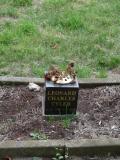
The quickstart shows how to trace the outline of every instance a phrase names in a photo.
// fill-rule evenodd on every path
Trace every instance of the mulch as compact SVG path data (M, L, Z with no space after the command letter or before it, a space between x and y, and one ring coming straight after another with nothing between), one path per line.
M0 140L7 140L11 139L18 140L25 140L33 138L45 139L43 138L52 139L67 139L88 138L92 139L93 138L112 137L116 138L120 138L120 85L114 86L105 86L93 88L85 88L87 89L80 88L79 92L77 116L74 116L70 121L70 125L67 117L66 119L54 120L53 118L45 119L42 115L42 97L44 93L44 88L41 88L40 92L29 91L28 86L18 85L16 86L0 86ZM33 133L39 133L39 137L31 137L30 134ZM65 124L68 123L68 125Z

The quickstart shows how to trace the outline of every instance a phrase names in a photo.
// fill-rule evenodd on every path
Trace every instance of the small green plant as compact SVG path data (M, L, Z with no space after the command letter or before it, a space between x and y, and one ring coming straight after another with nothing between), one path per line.
M71 120L68 118L66 118L63 120L62 121L63 128L69 128L70 124L71 124Z
M6 66L6 62L4 61L0 61L0 67L5 67Z
M68 160L69 158L68 154L68 150L67 150L60 148L55 148L55 157L52 158L52 160Z
M65 128L69 128L71 124L72 120L74 120L74 115L70 115L72 116L66 116L62 118L61 119L61 123L64 129Z
M10 0L0 0L0 5L8 3Z
M32 0L13 0L13 2L12 2L14 6L28 6L32 5Z
M45 5L49 7L49 6L54 7L52 6L57 7L61 7L66 4L69 0L46 0L45 3Z
M76 30L78 29L83 30L85 28L85 24L82 18L83 17L81 17L79 12L75 10L67 10L69 9L65 10L65 11L55 15L51 21L49 23L54 26L60 26L64 29L72 30Z
M3 76L8 75L8 71L1 71L0 74L0 76Z
M77 71L77 75L81 78L89 78L91 75L91 69L87 67L83 67L79 68L78 66Z
M40 132L34 132L30 133L30 135L31 136L33 140L46 140L47 138L48 137L44 134Z
M118 67L120 64L120 56L111 56L110 58L109 65L109 69L112 69Z
M120 56L108 56L110 57L101 56L100 58L99 56L98 65L102 68L112 69L118 67L120 64Z
M33 74L34 74L39 77L43 77L45 69L44 71L44 68L35 66L34 64L32 67L32 70Z
M15 18L19 17L18 16L18 14L16 8L12 7L8 7L4 8L4 7L0 9L0 16L7 16Z
M50 124L54 122L55 120L55 118L51 116L50 115L47 119Z
M107 74L106 70L101 70L97 73L96 77L99 78L107 78L108 75Z
M12 44L13 43L15 38L14 37L14 33L10 31L7 30L1 33L0 34L0 43L6 45Z
M18 30L20 34L29 35L34 35L32 34L36 33L37 29L35 25L35 24L30 21L26 20L24 20L19 23L18 24L17 28L18 26Z

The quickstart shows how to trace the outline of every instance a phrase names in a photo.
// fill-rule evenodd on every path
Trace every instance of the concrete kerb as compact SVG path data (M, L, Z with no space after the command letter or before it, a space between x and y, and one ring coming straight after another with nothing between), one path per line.
M11 85L12 84L16 84L14 85L19 84L28 84L29 82L33 82L39 84L39 85L43 85L44 83L44 79L40 78L36 78L24 77L12 77L0 76L0 84L2 85L7 84Z
M17 157L32 157L36 156L41 157L51 157L55 155L55 151L56 147L58 147L64 150L63 151L65 150L65 142L62 140L43 140L39 141L39 140L34 141L36 140L20 141L16 141L13 140L9 141L5 141L0 143L0 156L1 158L6 156Z
M99 138L101 139L80 139L68 141L65 144L65 145L68 150L69 155L75 156L86 155L94 155L92 154L99 155L104 155L110 153L119 155L120 153L120 138L111 138L103 139Z
M60 147L64 151L69 152L67 153L71 156L90 155L94 155L92 154L99 155L103 155L109 153L116 154L120 155L120 139L116 138L109 138L107 139L84 139L65 141L67 140L50 140L32 141L5 141L0 143L0 157L8 156L17 157L37 156L44 157L51 157L55 156L56 153L55 150L56 147Z
M83 87L94 87L104 85L119 85L120 83L120 77L115 77L113 78L96 78L92 79L90 78L80 78L78 81L80 86ZM44 79L42 78L37 78L21 77L14 77L0 76L0 83L1 85L8 84L28 84L29 82L33 82L38 84L42 86L43 84L44 86Z

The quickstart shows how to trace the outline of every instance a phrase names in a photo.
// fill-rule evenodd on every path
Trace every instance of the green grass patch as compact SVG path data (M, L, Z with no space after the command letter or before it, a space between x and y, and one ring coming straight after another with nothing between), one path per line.
M14 33L11 31L5 30L7 31L5 31L1 33L0 34L0 43L6 45L8 45L14 43L15 41Z
M5 67L7 64L5 61L0 61L0 68Z
M12 0L0 0L0 5L9 4L7 5L11 4Z
M0 16L3 16L3 20L5 16L14 17L18 16L17 20L13 23L5 22L7 23L0 23L0 58L2 62L0 65L0 73L3 74L33 76L43 77L44 71L48 69L51 64L59 65L61 69L65 69L66 65L70 60L74 60L76 65L76 69L78 77L86 78L92 76L92 74L97 73L97 77L105 78L107 75L107 71L111 70L120 66L120 42L119 38L120 28L119 12L120 8L120 0L113 1L103 0L105 1L93 0L44 0L40 6L38 6L37 2L32 4L32 0L1 0L0 3L1 7ZM13 62L14 64L14 71L13 68ZM23 6L25 7L18 7Z
M2 32L0 32L0 43L5 45L12 44L18 44L18 42L22 43L26 38L30 40L30 36L34 36L37 32L37 28L32 22L25 20L21 20L23 21L19 21L19 22L14 24L7 22L4 26L4 28ZM29 39L28 37L29 35Z
M101 70L97 73L96 78L107 78L108 75L106 70Z
M61 117L61 120L60 121L64 129L65 128L69 128L71 124L74 120L75 119L75 115L68 116L66 115L65 117Z
M62 7L68 3L66 2L70 2L72 0L47 0L45 1L44 1L46 9L47 8L53 8L58 7Z
M78 67L77 70L77 75L81 78L87 78L91 76L92 72L90 68L88 67Z
M32 0L12 0L12 4L15 6L31 6L32 4Z
M35 76L40 77L44 77L45 69L43 66L37 66L33 65L32 67L32 71Z
M79 12L74 10L68 10L66 11L65 11L59 15L57 16L59 17L55 17L54 21L52 20L53 21L49 21L53 24L51 25L60 26L66 29L74 30L79 29L83 29L85 28L85 24L82 18L83 17L81 17Z
M99 68L103 68L112 69L118 67L120 64L120 56L116 56L112 55L114 56L106 57L104 56L99 58L98 61L98 65L101 67Z
M29 36L35 34L37 32L37 28L35 24L33 22L26 20L21 21L19 24L18 22L17 29L19 34L23 34Z
M7 16L15 18L19 17L18 16L17 9L11 6L6 6L8 7L5 6L1 8L0 11L0 16Z

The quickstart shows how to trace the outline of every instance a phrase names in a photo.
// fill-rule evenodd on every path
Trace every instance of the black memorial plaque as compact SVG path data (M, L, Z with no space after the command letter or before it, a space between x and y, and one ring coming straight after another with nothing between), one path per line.
M67 84L63 85L55 84L54 83L50 81L46 81L45 84L45 103L44 114L47 115L61 115L72 114L76 114L77 106L78 93L79 89L79 85L76 79L76 82L72 84Z

